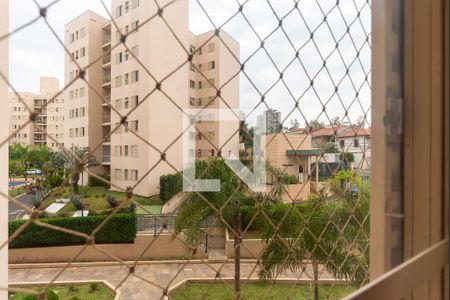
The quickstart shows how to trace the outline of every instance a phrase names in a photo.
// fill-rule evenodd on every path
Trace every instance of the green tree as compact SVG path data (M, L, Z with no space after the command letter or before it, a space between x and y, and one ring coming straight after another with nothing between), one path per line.
M18 163L19 168L23 171L23 174L25 178L26 181L27 179L27 175L26 171L30 165L30 158L31 146L24 146L18 143L9 146L9 160L12 161L17 161Z
M62 161L64 166L66 177L69 181L75 193L79 195L78 183L81 173L89 168L99 165L95 158L91 153L89 147L81 148L74 146L71 149L71 151L65 150L58 152L58 158L55 158L56 161Z
M196 178L207 179L220 179L220 192L189 192L179 210L175 222L175 229L176 233L183 233L189 243L195 246L200 244L203 234L203 229L210 227L219 223L219 225L228 228L232 233L234 238L235 272L235 289L236 299L240 299L240 271L241 243L243 228L247 227L243 222L245 219L244 213L250 211L254 211L255 201L250 199L251 191L245 186L234 172L227 166L223 160L216 159L214 160L200 161L196 162ZM268 166L267 171L268 176L273 188L269 194L258 194L253 195L258 201L265 202L279 201L283 188L282 177L283 173L274 167ZM212 208L205 200L206 198L212 206Z
M42 145L40 146L31 148L29 152L29 161L30 165L34 167L42 170L44 164L50 160L52 154L52 150L47 146L46 145Z
M368 281L368 251L369 223L368 216L369 210L370 190L367 183L358 176L353 175L350 171L342 171L343 173L333 179L329 183L334 196L330 196L322 192L309 198L307 202L295 206L279 203L266 207L266 213L275 225L270 224L263 218L259 218L257 225L262 236L269 244L260 257L262 267L259 273L260 278L268 280L274 278L279 274L289 270L294 272L303 270L306 261L310 261L313 267L314 299L318 299L319 279L319 265L322 265L337 278L347 279L354 287L359 287ZM342 180L357 190L357 193L342 189Z
M242 120L241 122L240 120L240 126L239 130L240 142L243 142L246 150L248 149L252 149L253 147L254 127L248 128L248 124L244 121L246 120Z
M316 119L317 120L311 120L306 122L307 131L310 132L312 132L316 130L325 128L325 123Z

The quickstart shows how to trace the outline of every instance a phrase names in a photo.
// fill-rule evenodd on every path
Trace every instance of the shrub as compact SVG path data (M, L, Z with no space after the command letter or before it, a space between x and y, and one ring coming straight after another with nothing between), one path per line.
M111 191L108 191L106 195L106 200L112 208L113 207L117 207L119 204L118 202L113 195Z
M84 208L83 205L83 204L80 199L79 196L74 193L71 193L70 196L70 201L73 205L76 208L80 210Z
M42 201L42 197L38 194L34 194L31 199L30 201L33 206L38 209L39 209L40 205L41 207Z
M77 293L79 289L72 284L72 286L71 284L68 288L68 292L71 293Z
M9 245L10 248L20 248L71 245L81 245L87 243L85 238L43 227L31 224L22 231ZM128 213L115 214L111 219L109 219L104 225L95 235L95 243L132 243L136 236L136 219L135 215ZM44 219L40 219L41 222L73 230L90 235L96 227L109 216L104 215L102 216L89 216L81 218L63 217L57 217ZM9 236L10 236L27 220L13 220L9 222Z
M47 294L47 300L59 300L59 296L52 290L49 290Z
M88 186L92 187L99 186L103 186L107 188L110 188L110 183L109 185L110 179L110 175L108 174L98 174L98 176L108 181L108 183L101 180L93 176L89 176L88 179Z
M348 162L354 162L354 154L349 152L342 152L339 156L339 160L341 161Z
M90 286L90 291L93 293L99 290L99 288L98 283L91 283Z
M46 177L46 178L43 182L43 186L50 190L51 189L55 188L61 185L63 181L63 176L58 174L54 174Z
M182 191L182 187L183 183L182 176L179 172L175 174L171 174L163 175L160 178L160 198L163 202L168 200L178 193Z
M292 175L284 175L282 178L282 183L287 184L297 184L298 182L298 178L296 176Z

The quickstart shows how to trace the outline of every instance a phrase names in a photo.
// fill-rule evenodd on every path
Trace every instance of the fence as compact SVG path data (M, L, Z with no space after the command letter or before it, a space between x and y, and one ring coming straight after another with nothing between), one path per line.
M72 106L85 105L100 114L88 116L90 124L64 122L67 129L72 126L89 136L87 145L65 134L64 141L47 131L47 139L59 145L59 150L71 163L64 165L70 177L62 183L75 185L81 171L105 182L97 173L99 168L111 174L111 189L122 193L111 217L131 203L145 211L149 208L136 199L136 194L150 194L157 189L156 179L161 172L171 173L181 172L180 158L174 156L182 135L192 130L200 134L208 148L192 153L208 165L199 177L209 178L215 162L231 155L227 148L239 150L239 137L248 140L253 137L252 130L245 125L239 126L223 141L212 141L207 122L193 122L189 128L173 129L180 124L191 97L215 100L222 109L251 107L244 121L250 122L258 117L251 113L258 108L283 110L284 116L279 121L280 135L289 141L287 135L300 133L306 136L324 127L330 129L335 139L338 128L345 126L357 136L360 129L370 127L370 56L371 50L370 1L220 1L211 1L209 5L199 1L113 1L110 9L103 0L99 0L107 19L92 13L85 13L100 23L97 31L86 25L83 31L73 26L83 21L83 15L67 25L68 35L64 38L58 35L49 19L59 2L62 9L67 1L57 0L45 6L36 2L36 17L0 36L0 42L4 42L42 21L56 39L55 43L71 61L65 65L67 75L71 70L77 74L73 79L66 78L63 88L49 100L65 95L65 114ZM235 287L221 277L221 271L230 261L212 265L206 258L200 261L206 268L214 270L216 277L211 279L210 287L217 282L234 289L232 293L238 300L246 291L240 287L241 249L250 261L248 278L266 279L266 289L261 295L277 294L284 298L294 298L305 278L315 283L314 296L334 297L336 293L347 294L368 282L368 202L371 196L359 185L357 198L337 191L333 195L311 194L308 202L294 205L295 196L289 196L292 205L281 205L279 194L269 191L270 198L245 189L241 180L235 176L226 180L227 195L193 191L176 215L138 216L138 231L153 233L153 238L129 264L95 243L94 235L54 226L50 228L86 238L86 248L95 249L129 269L129 275L114 286L116 290L126 289L130 277L139 278L144 284L136 289L151 288L154 300L164 297L179 273L187 270L191 260L196 256L197 246L209 243L202 239L213 225L220 224L234 236ZM170 278L150 280L136 274L137 265L159 237L169 233L192 251L177 273ZM26 102L6 73L1 76L29 114L20 128L12 130L8 138L0 141L1 146L6 145L27 125L36 128L38 114L50 103L34 110ZM0 248L4 248L31 223L48 228L29 207L18 200L1 192L2 197L20 206L31 214L31 218L6 240L1 241ZM250 229L259 231L267 243L261 250L261 257L254 257L241 240ZM197 23L205 32L187 42L191 34L187 26L188 4L203 22ZM317 284L324 271L346 281L348 285ZM98 41L99 48L91 52L89 47L80 49L76 41L86 35L93 35L91 41ZM292 287L286 291L277 284L277 278L288 272L293 280ZM343 159L337 163L321 165L331 177L346 163ZM78 253L45 286L44 294L77 257ZM67 99L71 91L77 94L80 88L86 88L85 101ZM102 124L101 107L110 107L111 123ZM115 154L104 158L106 163L102 165L100 151L106 143ZM294 152L305 146L303 142L284 149ZM136 18L131 24L125 23L124 13ZM73 144L90 151L82 152L69 148ZM288 164L278 166L282 173L287 170ZM202 292L201 298L210 294L208 288ZM305 272L306 265L312 266L313 272ZM187 228L178 228L176 219ZM131 295L140 295L138 290L131 290ZM298 160L298 155L292 155L291 162ZM204 110L209 104L208 100L199 110ZM152 41L141 41L146 35ZM361 183L349 179L354 186ZM173 124L161 125L170 119ZM227 172L215 172L220 177ZM241 121L236 114L236 125ZM326 161L323 150L320 157Z

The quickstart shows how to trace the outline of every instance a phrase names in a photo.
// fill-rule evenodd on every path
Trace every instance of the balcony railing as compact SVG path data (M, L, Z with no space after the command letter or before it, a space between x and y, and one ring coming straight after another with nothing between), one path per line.
M110 162L110 154L103 154L103 162Z
M111 122L111 116L110 114L106 114L102 116L102 119L103 123L107 123Z
M104 84L112 82L111 81L111 76L110 74L108 75L104 75L103 78L102 82L104 83Z
M111 37L109 32L109 36L107 33L103 33L106 35L104 36L102 41L103 45L107 44L111 42Z
M112 62L111 61L111 56L109 55L104 57L103 57L102 61L104 65L105 64Z

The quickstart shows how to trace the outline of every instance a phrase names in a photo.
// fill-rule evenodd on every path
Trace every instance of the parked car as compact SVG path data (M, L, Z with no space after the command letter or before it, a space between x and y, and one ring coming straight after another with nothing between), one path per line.
M36 175L36 174L38 175L42 173L41 170L37 169L29 169L31 170L27 170L24 172L28 175Z

